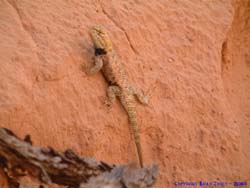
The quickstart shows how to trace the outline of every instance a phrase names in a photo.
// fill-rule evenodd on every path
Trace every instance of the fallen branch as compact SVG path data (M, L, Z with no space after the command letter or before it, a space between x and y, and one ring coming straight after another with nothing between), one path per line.
M102 187L108 185L112 188L129 188L142 187L149 188L153 186L156 180L158 170L158 166L154 165L148 168L138 169L133 165L128 165L120 166L110 165L101 161L99 162L90 158L77 156L72 150L67 150L63 152L58 152L51 148L32 146L30 136L26 136L24 140L20 139L9 130L0 127L0 167L3 168L13 187L18 187L19 180L24 176L31 176L40 182L47 185L54 183L60 185L78 188L79 187L83 188Z

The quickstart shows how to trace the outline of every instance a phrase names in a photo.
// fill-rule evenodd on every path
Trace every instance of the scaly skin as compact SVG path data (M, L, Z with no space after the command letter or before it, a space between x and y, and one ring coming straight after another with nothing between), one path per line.
M142 91L135 87L131 85L128 81L127 76L113 48L112 43L109 36L107 31L103 26L98 25L91 28L90 34L94 45L95 51L95 64L89 71L90 74L94 74L101 70L103 74L106 79L110 84L107 91L108 99L108 104L112 104L117 96L120 100L128 115L131 126L131 130L134 137L139 159L140 165L143 168L143 163L141 147L140 136L138 130L136 111L135 104L135 95L139 101L143 104L148 104L148 97L145 96Z

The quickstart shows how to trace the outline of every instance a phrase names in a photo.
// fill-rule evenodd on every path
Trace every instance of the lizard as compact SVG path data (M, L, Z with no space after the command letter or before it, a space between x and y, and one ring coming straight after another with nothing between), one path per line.
M94 25L90 30L90 34L94 47L95 52L94 61L94 66L91 67L88 72L91 76L99 71L101 71L108 82L109 86L107 90L107 97L106 104L110 106L114 103L114 100L118 97L122 105L127 113L131 127L131 130L135 143L139 160L140 166L143 167L143 162L141 144L140 137L138 129L137 121L136 108L136 98L141 103L145 105L148 104L149 99L140 89L136 87L129 83L127 75L116 53L107 30L103 26L99 25Z

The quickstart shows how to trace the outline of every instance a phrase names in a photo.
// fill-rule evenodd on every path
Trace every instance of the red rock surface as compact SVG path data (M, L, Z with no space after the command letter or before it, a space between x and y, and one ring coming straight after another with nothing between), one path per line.
M118 101L110 111L103 103L106 93L107 84L100 73L94 76L87 76L85 70L93 60L93 48L88 32L89 28L96 23L104 25L110 32L116 50L128 73L129 79L145 91L149 91L152 96L148 108L138 104L138 114L144 159L147 165L155 162L160 164L160 175L157 187L174 187L174 181L233 181L250 179L250 167L249 163L250 153L250 53L249 49L250 45L250 1L232 1L228 0L212 1L189 0L183 1L153 1L131 0L124 1L64 0L45 1L41 0L32 1L2 0L0 4L0 120L1 126L11 129L21 137L30 133L36 145L51 146L61 150L71 148L79 154L89 156L112 163L124 163L137 160L136 151L129 128L127 116Z
M250 1L236 1L233 3L235 10L234 19L227 36L223 44L222 53L222 73L223 79L225 86L225 90L227 95L227 99L231 105L233 113L232 114L234 121L235 125L239 128L240 154L240 165L239 163L241 177L246 180L250 180L250 113L250 49Z

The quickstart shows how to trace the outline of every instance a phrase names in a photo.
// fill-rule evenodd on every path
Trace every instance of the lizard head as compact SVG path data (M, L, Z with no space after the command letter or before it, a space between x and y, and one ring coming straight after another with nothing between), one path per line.
M95 49L97 54L102 55L102 54L106 54L107 52L112 50L112 44L110 39L106 30L103 26L100 25L96 25L92 27L90 31L90 35L94 44Z

